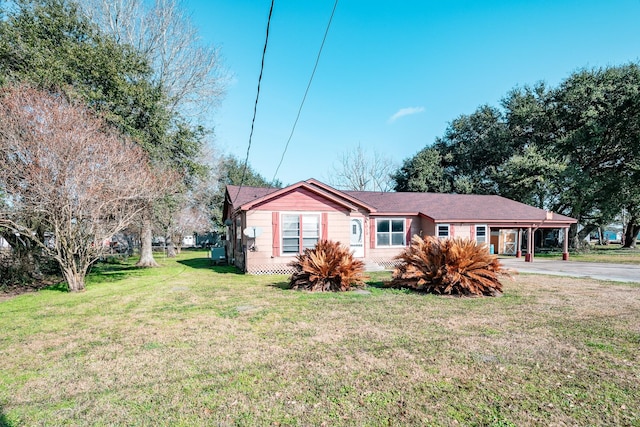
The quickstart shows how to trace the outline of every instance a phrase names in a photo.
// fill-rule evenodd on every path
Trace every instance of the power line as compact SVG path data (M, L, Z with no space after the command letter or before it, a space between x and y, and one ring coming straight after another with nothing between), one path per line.
M338 4L338 0L335 0L334 6L331 13L324 35L320 48L318 52L314 67L307 86L302 100L295 120L290 134L286 144L279 163L277 167L271 182L272 187L275 182L278 171L282 164L289 145L293 135L299 119L304 104L312 82L319 62L320 58L332 21L334 14Z
M252 119L248 145L240 182L236 195L233 201L234 203L238 197L244 182L245 177L248 164L249 155L252 141L252 136L254 131L254 127L257 111L258 99L259 99L261 83L264 67L265 59L269 36L270 24L275 0L272 0L268 17L266 32L265 42L263 50L260 70L257 88L257 93L254 106L253 117Z

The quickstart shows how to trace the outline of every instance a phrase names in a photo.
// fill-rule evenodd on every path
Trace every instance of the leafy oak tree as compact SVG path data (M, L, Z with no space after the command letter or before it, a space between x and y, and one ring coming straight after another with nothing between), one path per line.
M582 70L575 73L561 83L554 93L557 120L563 125L554 143L554 149L567 159L568 169L575 179L567 183L563 193L567 199L566 204L571 206L570 213L586 226L577 238L583 237L597 227L608 223L625 208L631 212L635 212L637 201L640 197L640 120L640 66L634 63L621 66ZM632 214L627 228L633 231L635 218ZM627 241L629 245L635 242Z
M391 176L395 182L394 190L400 192L428 192L445 193L451 191L451 185L445 176L442 158L442 156L438 149L434 147L427 147L418 152L415 156L404 160L402 166Z

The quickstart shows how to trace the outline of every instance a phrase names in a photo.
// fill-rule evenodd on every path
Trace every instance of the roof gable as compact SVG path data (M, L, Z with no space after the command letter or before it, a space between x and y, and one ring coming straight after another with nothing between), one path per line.
M234 210L241 210L245 211L270 202L276 199L296 191L301 191L308 195L314 195L326 200L332 204L337 205L349 210L357 210L359 207L369 211L376 211L375 207L371 206L360 200L352 197L345 193L323 184L315 180L310 180L301 182L282 188L267 188L239 186L227 185L227 197L225 201L225 205L230 204Z

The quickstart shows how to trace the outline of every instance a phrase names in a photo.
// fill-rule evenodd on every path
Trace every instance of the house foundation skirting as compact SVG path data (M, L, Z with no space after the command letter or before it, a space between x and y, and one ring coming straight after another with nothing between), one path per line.
M377 264L384 268L386 270L392 270L396 268L401 262L401 261L391 258L390 258L375 257L367 259L368 262Z
M295 271L294 268L286 264L265 264L263 265L256 265L249 267L246 273L256 275L290 275Z
M247 269L247 274L260 275L289 275L294 273L295 269L287 264L262 264L260 265L253 265ZM400 261L393 259L380 257L376 258L367 259L365 263L368 265L376 264L386 270L392 270L400 264ZM369 270L378 270L370 268Z

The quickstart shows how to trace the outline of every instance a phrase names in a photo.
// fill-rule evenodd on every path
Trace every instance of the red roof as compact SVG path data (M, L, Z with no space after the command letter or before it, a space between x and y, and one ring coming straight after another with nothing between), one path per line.
M377 208L378 213L419 213L439 222L448 221L540 221L547 219L547 211L496 195L449 194L441 193L345 191L343 192ZM553 212L549 221L575 222L574 219Z
M430 218L437 222L510 222L547 222L576 223L575 219L555 213L548 213L547 211L496 195L480 195L429 193L395 192L340 191L312 179L282 189L270 188L227 186L228 201L236 209L246 205L249 210L254 202L268 200L271 193L275 197L289 188L302 186L315 189L320 194L330 195L332 198L343 197L345 203L351 204L358 200L362 206L367 207L373 215L422 215Z
M233 185L227 185L227 192L231 203L235 208L263 197L280 190L279 188L248 187L244 186L241 187Z

